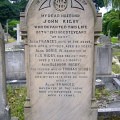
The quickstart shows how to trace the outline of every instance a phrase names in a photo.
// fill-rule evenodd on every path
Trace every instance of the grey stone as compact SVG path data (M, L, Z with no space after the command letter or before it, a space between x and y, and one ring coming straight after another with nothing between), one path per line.
M96 88L101 88L101 89L105 87L105 85L103 81L104 80L97 79L95 84L96 86Z
M6 59L6 79L9 80L25 80L26 79L25 72L25 60L24 53L24 49L12 49L14 50L9 50L8 52L8 49L5 53Z
M115 107L117 108L102 108L98 109L98 112L118 112L116 111L120 112L120 108L118 107L119 108Z
M118 91L119 89L120 91L120 80L116 78L113 78L113 83Z
M103 35L99 37L98 41L101 45L102 44L106 45L111 43L110 40L111 39L107 36Z
M109 91L115 91L116 89L116 88L113 84L113 78L115 78L115 76L114 75L108 76L106 78L106 75L101 77L100 76L95 79L99 79L102 80L103 84L104 82L105 88Z
M6 91L6 86L5 71L5 51L4 36L4 32L0 23L0 120L10 120L9 113L9 107L7 106Z
M97 46L96 59L96 74L99 75L111 75L112 73L112 50L111 45L107 45L109 46Z
M46 119L55 120L79 120L97 120L97 115L96 102L94 97L95 77L94 59L94 45L97 37L98 37L101 30L101 26L99 27L98 21L101 21L101 13L98 17L96 14L95 10L95 6L93 5L92 0L87 0L83 2L74 0L52 0L46 1L30 0L26 9L25 14L21 14L21 21L23 24L21 28L22 38L24 38L25 42L26 72L27 78L28 98L30 98L25 107L25 120L48 120ZM97 20L96 15L98 19Z
M99 109L98 110L98 114L99 116L103 115L108 116L113 114L114 115L119 116L120 114L120 108L101 108Z
M119 120L120 116L120 108L101 108L103 109L98 109L98 120L99 118L100 117L105 120L112 120L112 118L116 118L116 120Z

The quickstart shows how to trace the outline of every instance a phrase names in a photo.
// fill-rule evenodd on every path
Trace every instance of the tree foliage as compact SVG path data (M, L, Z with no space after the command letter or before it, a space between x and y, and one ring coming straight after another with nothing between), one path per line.
M16 38L16 31L13 30L13 27L17 27L16 26L19 20L20 16L19 17L20 13L20 12L25 11L25 9L27 2L26 0L22 0L19 2L11 4L13 3L11 3L7 0L0 0L0 23L2 23L3 28L6 29L6 25L8 21L8 25L9 31L8 31L10 35Z
M5 25L7 20L7 19L11 19L16 18L16 14L14 9L13 8L12 4L10 3L6 0L7 1L3 0L0 0L0 23L1 21L2 25Z
M112 8L115 9L120 10L120 0L104 0L104 3L107 8L109 5L112 5Z
M97 6L101 8L102 7L104 6L104 1L102 0L93 0L93 2L97 4Z
M19 21L15 20L12 20L8 22L8 26L9 26L8 32L12 37L16 38L17 37L16 34L17 31L13 29L16 28L17 24L19 24Z
M108 31L110 31L110 35L113 36L117 36L120 32L120 20L119 15L120 11L118 10L112 10L110 11L104 15L103 20L103 33L106 35L108 35Z
M21 0L21 2L16 3L12 4L7 0L0 0L0 21L2 24L4 28L5 26L5 25L7 21L7 20L11 20L14 19L19 20L19 18L20 12L24 11L26 6L27 2L26 0Z

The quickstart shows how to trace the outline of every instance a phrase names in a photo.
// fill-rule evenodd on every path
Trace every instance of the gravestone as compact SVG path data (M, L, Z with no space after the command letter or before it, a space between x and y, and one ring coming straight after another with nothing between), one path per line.
M5 75L5 53L4 38L4 34L1 24L0 25L0 120L10 120L9 115L9 107L7 105L6 94L6 90Z
M108 36L102 35L101 37L100 35L99 41L101 45L102 43L101 47L100 45L97 46L96 51L96 72L97 76L103 76L107 75L108 76L112 74L112 48L111 44L110 39Z
M111 75L112 73L112 50L111 46L101 46L103 47L99 46L97 47L96 58L96 74L100 76L101 75Z
M110 45L111 44L110 39L108 36L103 35L102 34L99 38L98 42L101 44L106 45Z
M10 50L6 50L5 53L6 60L5 58L6 64L6 79L9 80L25 80L26 79L25 76L25 63L24 54L24 50L22 49L14 49Z
M99 30L99 28L94 26L99 24L96 21L96 15L92 0L34 0L29 2L25 14L23 12L21 15L21 21L24 25L26 22L26 26L22 27L21 30L22 37L25 41L26 55L26 68L28 91L28 97L25 108L25 120L79 120L97 120L97 111L94 100L94 45L94 32L96 29L96 37Z

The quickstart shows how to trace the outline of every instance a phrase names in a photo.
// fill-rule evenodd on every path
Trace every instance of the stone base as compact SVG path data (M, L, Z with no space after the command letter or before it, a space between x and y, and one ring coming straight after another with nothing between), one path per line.
M5 112L0 113L0 120L10 120L10 111L9 106L6 106L5 110L3 111Z
M24 116L25 120L31 120L31 116L29 115L31 115L31 111L30 100L31 99L27 98L24 106Z

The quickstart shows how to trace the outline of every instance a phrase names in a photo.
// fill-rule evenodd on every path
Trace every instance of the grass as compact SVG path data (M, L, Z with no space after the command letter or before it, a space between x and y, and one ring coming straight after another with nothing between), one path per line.
M26 88L25 87L21 87L17 88L19 87L15 88L17 87L7 86L7 91L8 103L11 109L11 116L14 116L19 118L19 120L24 120L24 103L26 99Z
M14 38L10 37L9 37L7 42L6 40L6 44L9 43L15 42L16 40Z
M10 38L8 41L8 43L11 43L17 41L13 38Z
M102 89L96 88L95 93L96 99L98 100L103 98L104 97L110 96L110 92L104 88Z
M116 74L120 74L120 66L116 64L113 64L112 67L112 71Z
M114 90L114 94L118 94L120 97L120 90L116 90L115 92Z
M120 57L120 48L113 48L112 55L115 56Z
M119 42L117 37L112 37L111 40L112 43L118 43Z

